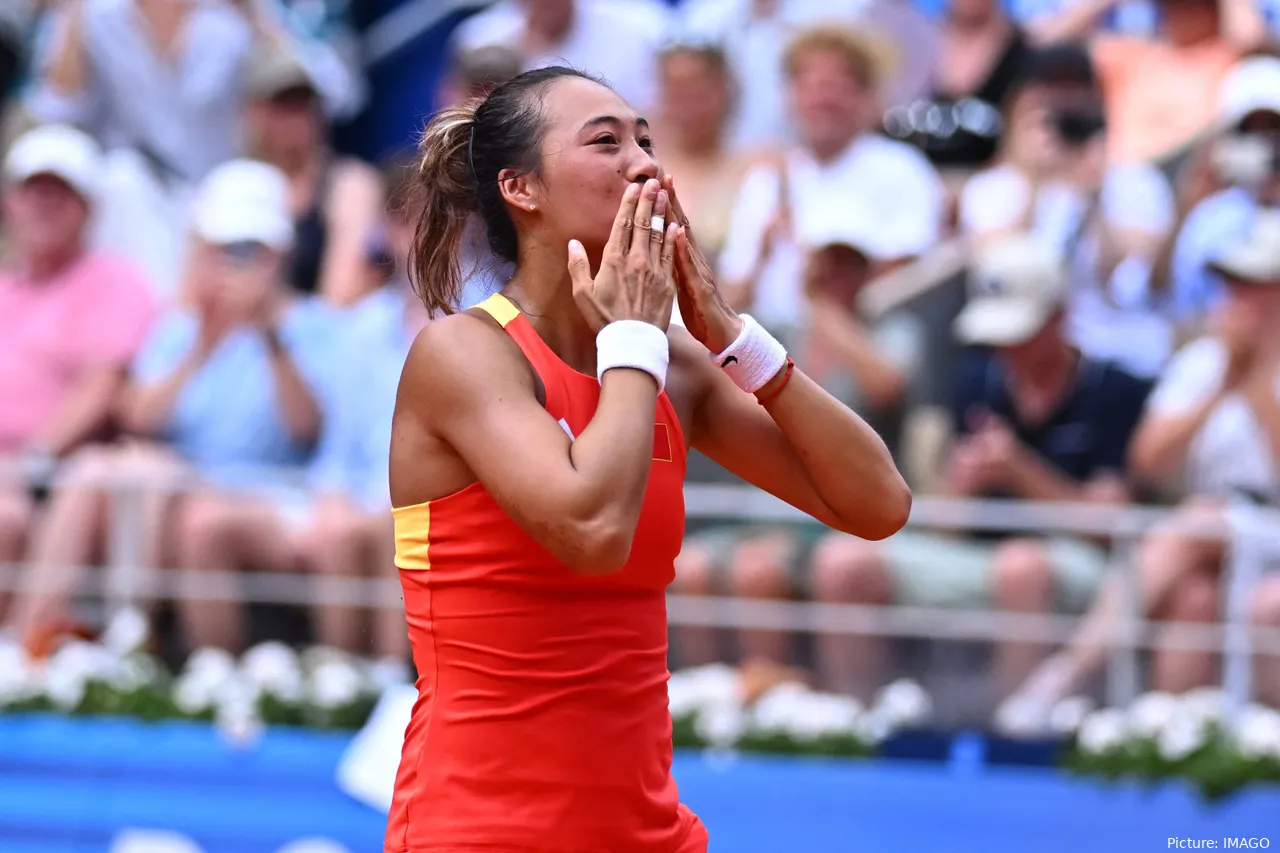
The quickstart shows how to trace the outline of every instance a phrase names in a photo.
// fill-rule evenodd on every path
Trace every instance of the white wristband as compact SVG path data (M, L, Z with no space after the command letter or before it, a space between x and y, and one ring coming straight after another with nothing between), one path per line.
M735 341L721 353L712 355L713 359L742 390L753 393L767 384L786 363L787 349L749 315L741 314L742 329Z
M606 371L615 368L629 368L641 370L650 374L657 382L660 393L664 389L669 360L669 346L666 333L652 324L636 320L622 320L609 323L597 335L597 377L602 381Z

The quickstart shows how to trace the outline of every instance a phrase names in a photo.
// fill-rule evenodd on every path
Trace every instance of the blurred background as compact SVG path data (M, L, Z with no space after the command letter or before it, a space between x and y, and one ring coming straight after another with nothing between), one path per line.
M721 851L903 849L1131 849L1189 838L1279 836L1280 732L1280 12L1274 0L138 0L0 0L0 178L0 849L20 853L299 853L377 851L413 673L394 566L386 462L396 384L410 341L430 320L406 280L419 130L434 110L475 97L530 66L567 63L604 77L645 116L728 298L785 341L801 367L870 422L888 443L917 495L909 527L885 542L863 542L814 525L692 452L688 469L686 541L670 596L672 696L678 743L677 780ZM1058 765L1068 754L1080 770L1188 778L1215 791L1249 789L1212 811L1184 784L1149 795L1068 779ZM506 280L477 232L461 309L480 301ZM879 754L870 761L753 757L757 751Z

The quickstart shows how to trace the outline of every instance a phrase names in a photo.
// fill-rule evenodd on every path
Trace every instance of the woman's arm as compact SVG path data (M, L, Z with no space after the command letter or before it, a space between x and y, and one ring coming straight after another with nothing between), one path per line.
M695 448L737 475L831 527L866 539L881 540L898 531L906 523L912 496L883 441L869 425L800 371L795 369L785 387L765 408L757 398L768 399L782 378L781 374L753 396L739 389L708 357L708 350L682 329L671 329L673 360L690 372L701 391L690 441Z
M596 414L581 434L571 439L537 400L534 375L515 346L485 319L460 313L428 325L412 347L401 382L399 407L449 447L516 523L565 564L587 575L617 571L628 559L645 491L652 453L657 385L650 376L637 370L613 369L605 374Z
M674 224L662 235L647 228L653 214L664 215L666 200L653 179L642 190L633 183L626 189L596 276L592 279L586 252L577 241L570 242L568 266L575 300L584 318L597 333L601 392L595 413L580 435L571 438L538 402L534 374L514 343L489 320L463 313L429 324L412 346L401 382L392 441L392 500L397 506L432 498L478 479L510 517L563 563L583 574L605 574L619 569L629 557L645 493L652 455L658 380L668 366L634 361L648 345L668 356L665 334L673 307ZM402 409L410 420L401 425ZM415 471L398 473L402 465Z

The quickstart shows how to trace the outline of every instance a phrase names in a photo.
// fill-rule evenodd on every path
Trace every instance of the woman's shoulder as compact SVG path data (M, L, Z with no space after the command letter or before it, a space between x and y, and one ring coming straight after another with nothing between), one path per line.
M487 393L493 381L500 381L506 375L517 381L529 371L518 346L490 316L481 310L475 308L432 319L417 334L410 348L404 371L405 383L424 388L452 388L460 392ZM523 361L525 370L519 370Z

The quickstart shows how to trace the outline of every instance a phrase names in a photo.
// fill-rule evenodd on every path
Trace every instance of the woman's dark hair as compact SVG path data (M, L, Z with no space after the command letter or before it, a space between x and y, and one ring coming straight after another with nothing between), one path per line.
M545 89L555 80L572 77L602 82L588 74L568 67L554 66L523 73L494 89L485 99L439 112L427 125L420 140L416 184L418 214L409 271L416 292L431 312L454 313L464 279L460 257L465 230L470 217L475 214L483 225L489 247L499 259L514 263L518 255L517 233L500 190L498 176L503 170L514 169L523 174L537 173L545 122L541 104Z

